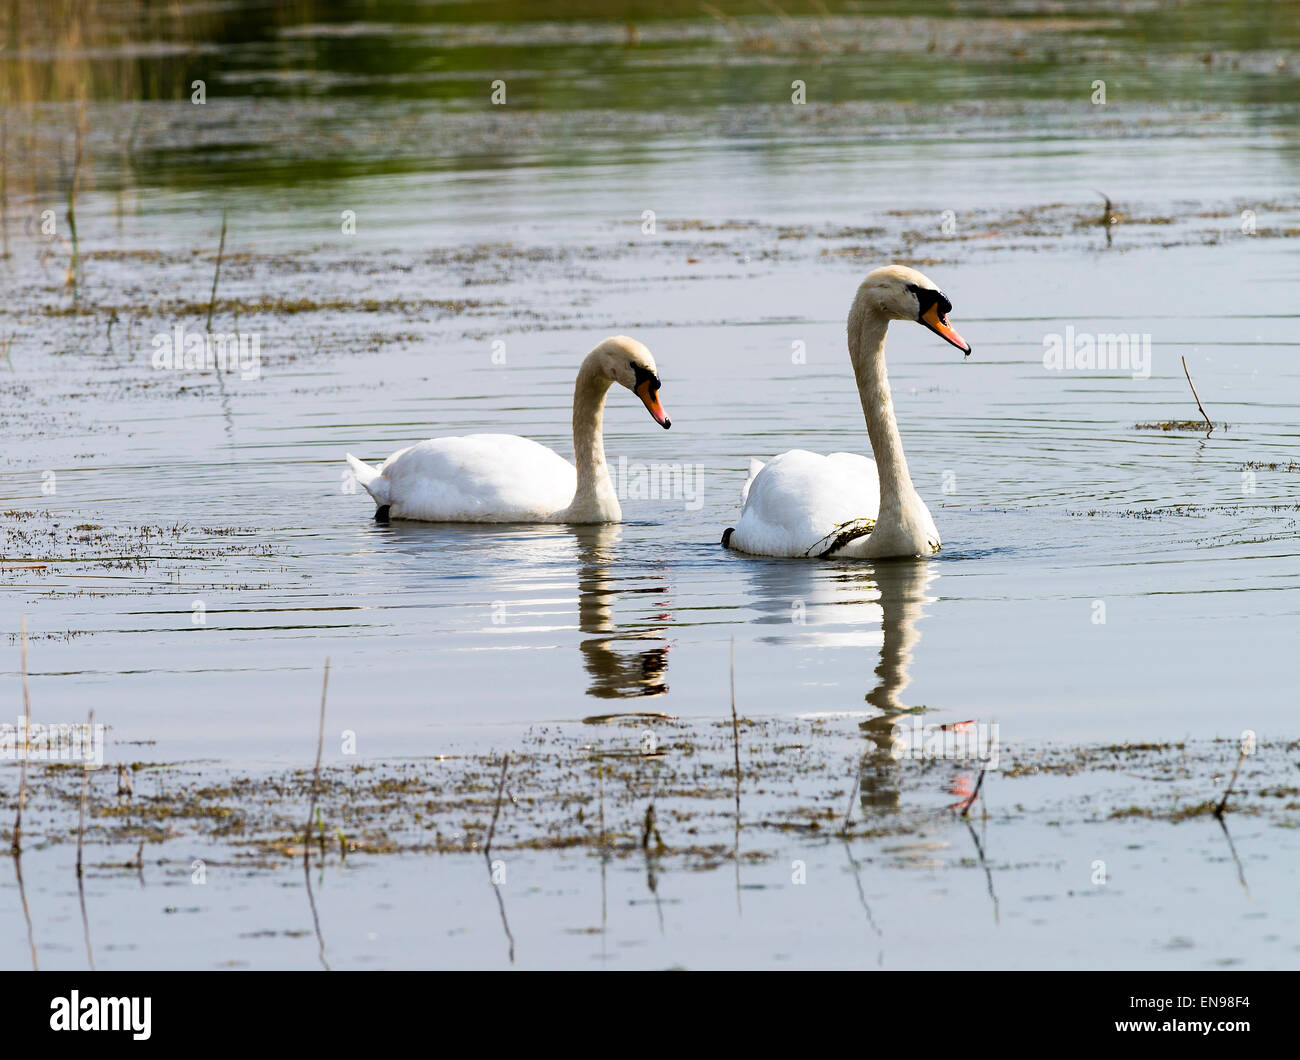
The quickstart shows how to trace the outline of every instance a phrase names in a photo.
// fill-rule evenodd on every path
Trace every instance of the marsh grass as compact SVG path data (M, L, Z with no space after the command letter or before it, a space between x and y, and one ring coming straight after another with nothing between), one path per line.
M0 105L0 256L6 259L10 257L8 211L8 109Z
M70 243L70 264L66 284L73 287L73 302L77 304L81 283L81 262L79 241L76 218L76 199L81 178L83 153L86 127L86 112L85 99L78 102L75 122L73 158L71 173L67 181L66 200L66 217L69 229Z
M182 99L188 96L193 58L201 41L220 39L223 20L239 17L237 12L134 0L10 0L0 6L0 43L4 56L0 69L0 254L10 256L10 208L12 201L38 203L56 181L67 142L65 115L70 108L76 125L72 173L64 188L73 259L68 281L79 280L80 253L76 217L76 196L94 186L90 129L86 111L87 101L98 104L147 99ZM130 155L134 150L138 122L130 127Z
M1202 432L1209 433L1203 420L1167 420L1163 421L1138 423L1133 426L1135 430L1157 430L1165 432ZM1211 429L1216 426L1225 430L1231 425L1225 423L1213 424Z

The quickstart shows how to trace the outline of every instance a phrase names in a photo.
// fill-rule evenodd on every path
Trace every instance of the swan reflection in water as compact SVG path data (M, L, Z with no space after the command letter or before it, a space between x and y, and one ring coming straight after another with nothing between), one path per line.
M581 525L437 524L397 521L366 530L388 540L388 545L412 559L407 585L417 584L422 576L433 585L448 579L462 556L465 570L509 581L512 614L547 623L533 628L558 634L573 628L567 587L577 575L576 627L583 636L579 644L584 669L591 681L586 694L601 699L653 697L665 694L669 644L664 634L672 618L659 602L669 592L665 575L639 564L633 574L618 549L622 528L616 524ZM633 620L618 621L615 604L622 598L624 602L646 600ZM429 564L430 553L438 554L440 563Z
M939 575L933 562L913 560L879 561L871 565L769 561L756 565L753 575L754 607L765 613L756 622L774 627L774 632L758 638L766 643L815 646L821 648L863 648L879 650L874 683L865 694L865 702L880 712L860 724L871 745L861 764L859 792L863 809L890 810L898 807L900 799L899 763L892 755L895 727L922 707L905 704L901 696L911 682L910 667L920 636L917 626L933 596L927 596L928 587Z
M587 694L597 698L651 697L664 694L668 688L666 681L669 645L663 635L670 616L664 612L653 617L665 624L637 628L626 624L621 630L615 618L614 605L620 594L664 594L668 587L659 575L622 575L617 581L612 574L618 563L615 547L621 532L617 525L572 526L571 530L578 542L578 630L589 635L580 642L584 666L592 681ZM628 584L643 579L644 584Z
M860 727L874 747L862 759L859 781L860 802L863 809L882 811L897 809L900 802L900 769L895 749L900 734L895 730L900 723L919 726L918 712L925 707L905 705L899 697L911 682L909 670L920 633L916 625L924 615L924 606L935 598L926 595L928 585L939 575L924 561L901 560L876 563L873 577L880 591L882 638L880 661L875 671L877 683L864 699L882 713L861 723ZM978 773L972 769L962 769L947 777L945 791L959 800L948 808L966 808L978 792ZM975 723L965 721L941 726L953 737L960 735L965 746L971 747L969 736L975 735L974 750L981 756L990 750L979 742L980 734L966 732ZM915 750L917 732L914 728L910 742Z
M938 575L932 572L933 565L923 561L900 560L877 563L873 576L879 589L882 614L882 643L879 663L875 671L877 683L864 699L882 713L861 723L861 728L874 747L863 757L859 780L859 797L863 809L886 810L896 808L900 801L899 765L892 753L895 726L905 714L915 710L901 702L900 694L911 682L909 671L914 649L921 637L916 624L923 617L926 586Z

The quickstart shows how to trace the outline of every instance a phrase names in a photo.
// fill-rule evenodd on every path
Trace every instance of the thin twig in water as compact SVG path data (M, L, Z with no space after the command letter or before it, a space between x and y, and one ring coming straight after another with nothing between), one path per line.
M209 307L206 324L206 330L211 333L211 324L217 291L220 270L224 249L227 227L227 215L223 209L219 248L215 268Z
M1184 371L1199 409L1208 426L1208 433L1213 433L1214 425L1204 408L1191 378L1186 364L1185 355L1181 359Z
M79 243L76 223L75 202L79 184L85 119L85 99L80 101L76 122L73 172L68 186L67 203L67 218L71 239L71 266L69 275L73 288L73 298L75 303L78 297L80 264Z
M730 645L730 703L733 726L733 744L736 786L735 794L736 816L737 826L740 821L740 782L741 772L738 742L739 738L738 719L736 707L734 671L734 635Z
M27 642L26 619L25 613L21 619L21 664L22 686L25 720L22 751L20 761L20 787L11 848L13 854L17 856L21 853L22 813L26 797L26 765L30 742L31 717L27 665Z
M79 903L83 922L83 936L86 949L89 967L91 971L97 971L96 967L90 935L84 888L84 881L79 875L78 880Z
M847 856L854 875L859 901L866 914L869 925L877 936L883 937L881 930L876 923L861 883L860 872L861 866L853 857L847 836L842 836Z
M1114 211L1112 202L1108 195L1094 188L1094 193L1102 197L1105 203L1105 210L1101 219L1098 223L1105 229L1107 247L1112 246L1112 226L1119 223L1120 218Z
M641 843L642 850L649 850L652 838L656 847L656 851L660 852L666 849L657 826L657 821L652 801L648 806L643 821L643 831Z
M309 862L312 822L316 812L316 806L319 787L319 778L323 746L327 695L330 661L328 657L325 662L319 721L318 744L309 814L306 823L304 839L304 864Z
M503 758L501 775L499 781L492 819L484 848L484 853L489 873L489 877L497 900L504 931L508 940L509 960L513 965L515 957L515 941L509 925L501 891L502 885L498 883L495 877L490 851L501 808L509 761L508 751Z
M96 970L90 934L84 887L83 862L83 850L84 828L90 773L90 768L83 762L83 781L80 804L76 869L80 907L83 923L83 933L90 970ZM92 708L88 713L87 732L87 747L92 737L94 712Z
M967 826L976 847L980 865L984 868L988 893L993 904L994 917L995 925L1000 924L999 903L994 889L991 871L985 857L983 847L971 823L967 820Z
M503 757L502 768L494 807L494 811L484 849L485 855L490 857L490 850L500 812L509 761L508 751Z
M220 269L223 257L227 226L227 213L223 210L219 247L214 272L214 276L206 325L207 332L211 335L211 324L217 292ZM215 373L218 386L223 417L227 434L233 441L234 428L228 397L224 384L225 373L219 364ZM240 340L238 329L238 303L236 302L234 310L235 351L238 351Z
M604 790L603 761L598 760L599 802L599 840L602 851L602 858L606 853L607 843L604 807Z
M662 756L662 752L655 751L650 764L653 777L650 794L650 800L645 814L642 841L642 847L645 859L647 879L647 886L654 900L661 936L665 935L665 924L661 897L658 892L657 865L658 856L667 849L659 832L655 810L655 800L659 796L661 775L660 762L656 759Z
M325 956L325 945L321 928L310 877L310 855L312 820L316 813L316 806L319 787L319 777L323 748L327 695L330 661L328 657L325 662L320 711L317 753L314 772L311 801L304 837L304 876L315 933L318 941L318 956L324 970L328 971L332 970ZM322 874L325 854L322 850Z
M80 804L76 868L77 876L81 878L83 871L83 846L84 828L90 769L83 764L83 781ZM87 726L87 740L92 739L94 710L89 710Z
M647 877L647 886L654 900L661 936L665 934L665 923L663 913L662 900L658 892L657 865L658 856L667 849L659 831L655 811L655 800L660 794L660 761L653 760L650 767L653 773L650 797L644 820L641 846L644 853ZM656 752L657 756L662 756L662 752Z
M656 868L658 854L663 851L664 846L656 825L653 804L652 802L647 809L642 840L642 847L645 860L648 889L655 903L661 935L665 934L665 926L661 898L658 893ZM655 849L651 848L650 843L652 836L657 845Z
M859 772L855 770L853 787L841 831L841 835L847 835L851 821L854 807L860 786L861 777Z
M33 927L28 904L25 892L25 888L21 871L21 857L18 852L14 852L13 857L14 865L21 905L25 918L33 971L38 971L37 951L34 939Z
M987 770L981 769L976 786L970 797L966 800L961 812L961 817L967 817L971 807L978 798Z
M1240 767L1246 755L1244 750L1239 750L1239 755L1227 788L1224 793L1214 812L1215 817L1221 821L1227 806L1228 800L1232 792L1237 779Z
M736 708L734 668L734 636L731 637L730 648L729 668L730 674L730 702L733 727L733 743L735 770L735 813L733 859L735 866L737 906L739 911L741 905L739 845L741 822L740 792L741 784L741 772L739 750L739 738L738 717Z
M1218 817L1218 821L1226 839L1236 867L1238 872L1239 881L1248 900L1253 900L1244 873L1244 869L1238 856L1232 839L1225 822L1222 817Z
M601 941L601 957L603 963L607 958L607 868L608 858L604 850L602 850L600 861L601 895L601 925L600 929Z
M598 781L599 830L601 886L601 925L602 961L606 956L607 934L607 869L609 858L609 853L606 841L604 802L604 787L603 760L597 757Z
M310 868L308 862L304 860L304 877L309 900L310 909L313 919L314 931L318 941L318 957L325 971L332 971L325 955L325 947L310 877Z

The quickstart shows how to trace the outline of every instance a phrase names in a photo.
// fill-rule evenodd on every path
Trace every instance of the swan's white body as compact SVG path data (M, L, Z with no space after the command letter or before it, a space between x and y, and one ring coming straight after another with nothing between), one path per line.
M895 419L884 357L885 334L891 319L917 319L969 354L969 347L946 322L947 301L935 285L920 273L898 265L874 270L860 286L848 319L849 349L875 461L853 453L816 454L803 450L790 450L765 464L753 459L742 495L742 514L735 528L723 537L731 549L759 556L875 558L925 556L938 552L942 542L930 512L912 485Z
M858 519L874 519L878 509L879 485L875 463L861 455L843 452L823 455L797 449L776 456L766 464L752 458L742 497L744 508L740 522L731 539L731 546L755 555L788 556L816 555L820 550L815 547L832 527Z
M507 434L478 434L431 439L396 452L376 469L347 453L347 460L359 481L387 518L442 522L606 523L621 520L621 509L605 460L602 426L605 397L615 381L638 394L656 420L666 428L671 425L658 402L659 382L652 354L638 341L620 336L604 340L584 360L576 380L573 410L573 432L576 467L550 449L528 439Z
M376 470L348 454L348 459L358 479L380 506L390 505L390 517L429 521L462 522L553 522L568 507L576 492L577 476L575 466L542 444L517 436L501 434L476 434L430 439L394 453Z

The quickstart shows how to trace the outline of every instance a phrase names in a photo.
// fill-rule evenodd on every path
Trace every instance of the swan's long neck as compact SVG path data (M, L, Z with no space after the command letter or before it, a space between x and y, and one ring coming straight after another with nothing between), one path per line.
M889 321L863 306L856 304L850 317L848 340L851 358L880 482L880 513L882 520L908 502L915 495L895 417L885 361L885 340Z
M573 501L567 511L571 521L587 522L616 521L621 518L621 511L606 463L603 439L603 415L606 396L611 384L609 377L601 370L593 357L589 356L580 369L575 386L572 422L577 485Z

